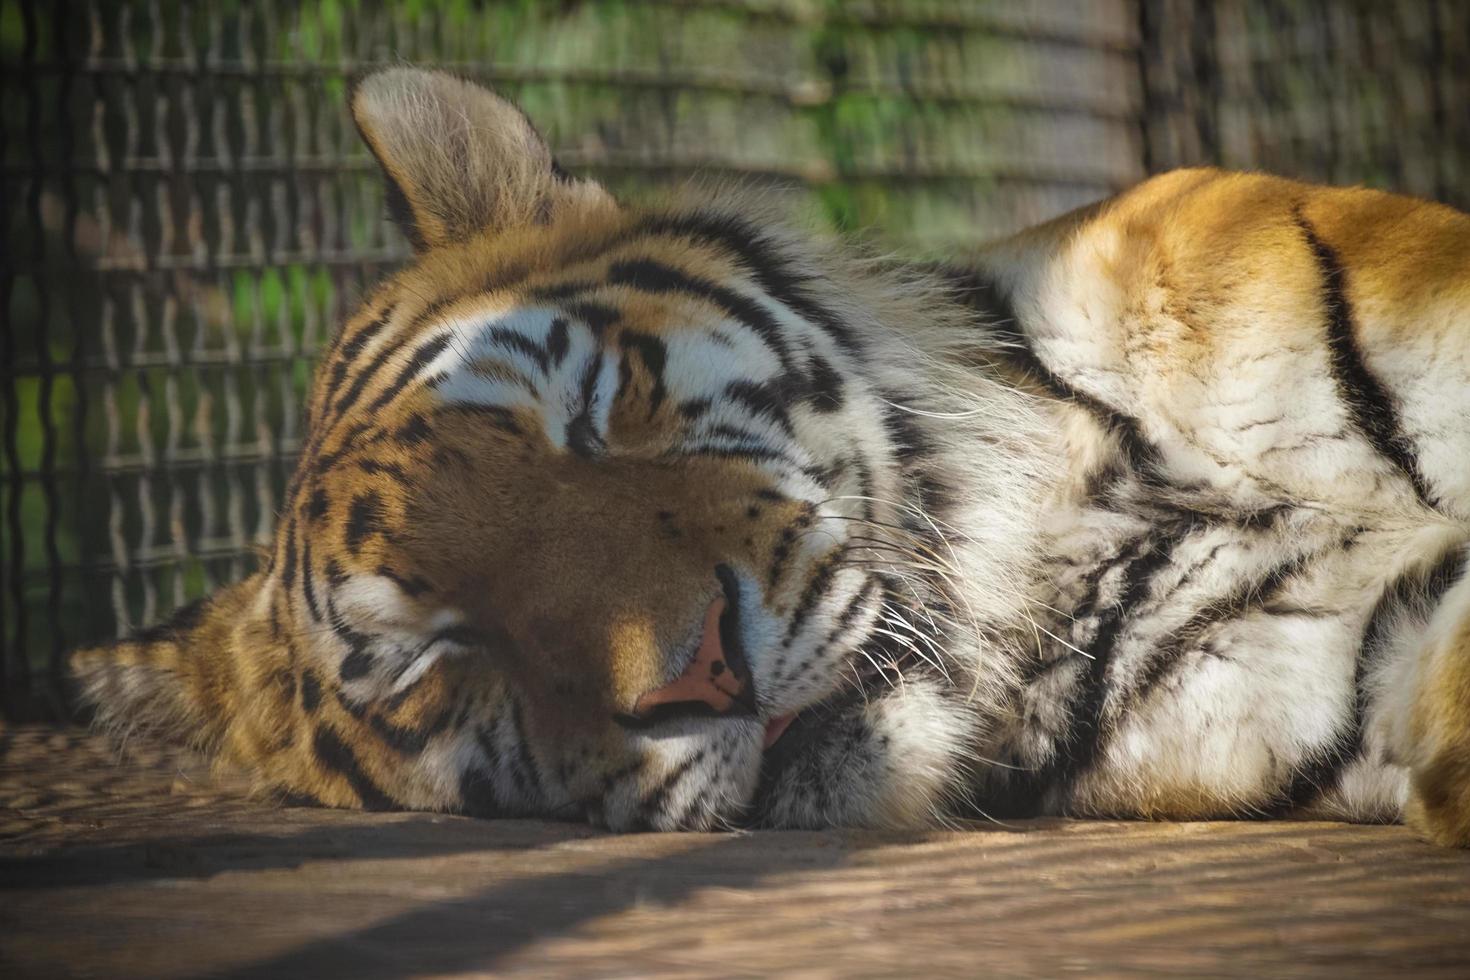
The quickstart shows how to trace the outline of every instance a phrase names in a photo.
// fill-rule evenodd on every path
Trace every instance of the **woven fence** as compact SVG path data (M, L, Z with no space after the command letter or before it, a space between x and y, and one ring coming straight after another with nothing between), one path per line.
M600 0L596 2L95 0L91 3L0 1L0 207L6 234L0 279L0 691L10 716L61 711L56 665L67 647L122 633L255 567L300 443L302 400L313 360L366 285L405 259L406 247L384 221L379 180L342 107L348 78L374 66L408 62L442 66L495 85L526 108L569 169L596 176L625 198L689 178L730 177L780 187L801 219L824 232L862 232L895 254L930 259L1092 201L1163 168L1205 162L1384 187L1470 204L1470 5L1458 0L1375 2L1096 0L837 2L833 0Z

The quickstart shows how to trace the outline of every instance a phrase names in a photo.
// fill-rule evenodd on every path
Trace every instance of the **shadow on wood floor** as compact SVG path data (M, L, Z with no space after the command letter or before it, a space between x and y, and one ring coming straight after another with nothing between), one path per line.
M1470 855L1428 848L1400 829L1295 823L1150 824L1055 822L918 834L806 833L607 835L577 825L263 806L205 775L195 759L154 746L135 745L122 757L100 740L74 731L22 728L0 733L0 976L38 976L403 977L421 975L761 975L794 972L815 976L946 974L1050 977L1073 971L1149 975L1466 976L1470 962Z

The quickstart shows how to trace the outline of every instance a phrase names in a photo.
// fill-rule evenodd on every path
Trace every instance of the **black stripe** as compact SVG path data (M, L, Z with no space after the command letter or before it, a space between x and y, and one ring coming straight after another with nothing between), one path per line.
M1357 341L1352 304L1348 296L1346 272L1335 250L1321 240L1298 206L1293 215L1315 259L1322 281L1322 300L1327 317L1326 336L1332 373L1339 395L1355 425L1362 432L1377 452L1399 469L1410 482L1420 502L1433 510L1437 503L1420 470L1413 443L1402 430L1393 396L1367 367Z
M708 412L711 406L710 399L699 398L681 402L678 407L681 417L690 421L696 420Z
M840 550L833 553L823 560L812 575L802 592L790 616L782 645L789 646L798 632L830 587L841 565L843 554Z
M1070 706L1071 726L1043 767L1020 778L1020 796L1029 798L1025 808L1034 810L1047 790L1056 789L1070 795L1078 779L1092 768L1107 736L1104 719L1108 690L1108 670L1118 638L1134 610L1146 598L1155 575L1171 564L1175 550L1188 532L1188 526L1155 529L1155 536L1140 539L1124 567L1122 588L1116 601L1101 604L1100 589L1095 589L1075 615L1079 620L1096 614L1099 618L1097 631L1086 652L1090 655L1078 692ZM1099 586L1107 571L1117 567L1117 561L1105 564L1095 580Z
M822 642L801 662L791 665L788 673L785 661L778 661L778 665L771 675L770 683L774 685L790 683L804 676L810 669L824 662L831 648L846 632L881 584L876 578L868 577L861 588L846 605Z
M315 575L311 559L311 540L309 536L304 538L301 569L303 593L310 613L314 620L319 622L323 616L317 601L314 577Z
M356 358L369 341L384 329L396 308L396 303L390 303L378 316L341 345L339 356L346 361L350 361Z
M481 769L492 776L499 767L499 750L495 744L492 731L484 725L475 727L474 736L479 747L484 756L484 763Z
M451 336L445 333L422 344L417 348L390 385L368 405L366 412L370 416L383 408L396 398L410 382L428 366L450 344Z
M373 458L360 459L357 465L362 472L369 475L385 475L405 489L413 490L416 484L402 466L394 462L386 462Z
M1227 595L1206 604L1156 648L1126 696L1122 710L1126 711L1146 700L1159 684L1163 683L1180 667L1206 631L1215 625L1237 618L1253 608L1260 608L1272 601L1314 555L1299 555L1278 564L1261 577L1236 588Z
M373 668L374 660L370 651L372 637L352 629L342 617L330 595L327 599L327 616L332 632L349 650L339 665L339 677L341 681L348 682L356 680L367 674Z
M459 790L461 799L461 811L468 815L484 818L491 818L507 815L509 811L496 786L496 772L499 767L499 753L494 741L493 732L485 726L476 726L473 735L484 757L483 762L470 764L461 774Z
M778 321L755 300L705 278L693 276L665 264L647 259L618 261L612 264L608 273L609 282L654 294L687 293L711 303L755 333L777 357L785 374L791 374L794 367L789 346Z
M511 352L523 354L532 358L544 376L548 371L552 356L549 350L518 331L503 327L496 327L482 335L490 346L498 347ZM565 329L565 320L560 321Z
M382 499L376 491L369 491L354 497L350 506L348 519L344 532L344 539L350 553L357 555L366 539L380 533L382 529L383 511Z
M396 712L421 686L428 675L425 671L407 685L398 688L376 702L379 710L385 713ZM392 686L400 683L404 674L416 663L418 658L434 645L432 641L419 646L411 656L400 657L387 676L386 682Z
M839 615L837 619L825 640L823 645L828 645L835 641L849 628L861 609L872 596L873 590L884 587L879 579L870 577L865 581L864 585Z
M388 305L379 317L368 324L350 339L345 341L340 333L335 343L338 352L321 400L321 416L317 417L314 405L310 406L307 423L310 436L299 458L304 461L311 460L310 466L300 464L293 473L287 491L288 499L296 500L296 493L304 474L317 467L316 459L326 437L340 420L332 418L333 402L349 370L365 345L385 328L396 309L396 303Z
M423 414L415 413L408 418L394 433L395 440L404 445L410 446L417 445L429 439L432 433L427 420Z
M902 463L910 463L932 453L933 446L921 427L915 414L901 407L902 398L891 394L885 394L885 399L889 404L884 408L882 422L892 444L895 454Z
M512 780L526 801L530 801L540 797L541 777L538 765L531 753L523 725L523 717L519 702L512 698L509 717L514 745L514 757L510 760L509 769Z
M1388 645L1390 627L1401 612L1412 603L1421 598L1427 608L1433 608L1463 570L1465 557L1463 549L1455 548L1445 555L1428 574L1411 572L1401 576L1387 586L1376 604L1365 625L1360 646L1357 667L1359 681L1356 688L1356 711L1360 728L1370 706L1364 680L1379 665Z
M623 765L602 776L603 796L609 795L620 782L634 776L646 767L646 760L640 760Z
M331 371L325 401L329 403L336 394L352 362L361 352L364 347L385 328L395 308L391 304L376 318L367 324L348 340L341 344Z
M841 409L845 401L845 393L842 375L834 368L829 360L817 355L812 355L808 364L805 398L815 411L826 414L832 413Z
M400 725L391 721L375 710L372 704L352 701L339 690L333 692L339 706L358 721L368 726L388 748L403 756L415 756L421 754L432 739L448 727L454 713L452 704L445 706L424 725L418 728ZM399 671L406 668L413 662L409 659ZM397 703L401 703L402 698L396 695Z
M1289 782L1263 809L1263 816L1278 817L1310 805L1335 788L1347 763L1356 756L1361 739L1359 724L1356 720L1347 724L1329 744L1313 752L1295 769Z
M319 522L326 517L330 507L330 500L329 496L324 488L318 487L313 492L308 501L306 509L308 520L313 523Z
M452 297L432 302L413 318L412 322L405 327L397 339L385 345L353 380L349 389L339 397L334 408L338 421L356 402L366 387L384 366L391 361L423 324L434 318L443 310L456 301Z
M298 563L297 542L297 525L294 516L288 518L286 538L281 573L281 580L284 587L289 591L294 585Z
M1356 666L1354 712L1349 722L1332 742L1309 757L1293 774L1292 778L1267 808L1267 815L1279 815L1309 806L1338 787L1343 767L1364 752L1364 735L1368 713L1371 707L1368 680L1386 652L1389 626L1406 607L1417 606L1429 617L1445 593L1463 575L1467 556L1463 548L1457 547L1447 552L1429 571L1413 571L1401 576L1385 589L1366 624Z
M565 359L569 349L569 324L563 317L555 317L550 325L545 343L545 348L552 364L559 367Z
M373 666L373 658L368 650L369 638L346 627L339 622L334 625L334 630L349 646L349 650L341 662L339 668L339 677L344 682L350 682L359 679L369 673Z
M653 816L657 814L670 793L686 774L703 760L706 753L706 749L699 749L691 756L676 766L660 781L659 785L640 802L638 818L634 822L636 826L651 826Z
M328 452L319 452L323 439L318 439L303 452L301 459L304 470L319 475L326 473L337 465L349 452L377 442L383 437L383 432L376 433L360 446L356 445L356 440L373 428L373 422L365 421L354 424L343 435L336 448Z
M313 671L308 668L302 670L300 683L301 703L304 712L309 714L315 711L321 702L321 687L319 679Z
M569 280L558 283L530 288L528 295L535 300L558 301L565 300L583 293L595 291L600 288L600 284L589 280Z
M873 500L875 493L873 470L867 459L862 454L860 449L855 448L847 463L856 471L858 484L858 493L862 500L862 508L861 515L864 520L873 520Z
M333 408L335 417L339 421L344 417L347 410L356 404L365 388L390 359L396 355L406 344L406 337L401 337L386 345L354 378L351 385L338 399Z
M664 375L667 358L667 348L662 340L652 335L625 330L619 338L619 343L625 352L636 352L653 381L653 387L649 397L649 414L650 418L659 410L667 395Z
M697 212L685 215L652 217L641 223L641 229L653 234L686 236L696 240L715 244L737 255L759 288L828 335L839 347L851 354L861 353L861 346L848 324L843 319L810 296L807 287L818 278L815 274L800 271L797 265L781 253L778 245L767 235L743 217L729 213Z
M514 411L503 406L472 403L452 403L435 407L435 413L458 413L482 416L488 419L494 427L512 435L519 435L523 432L515 420Z
M374 783L362 768L358 759L349 746L342 741L332 730L323 725L316 728L313 739L313 752L318 762L325 768L343 777L357 795L365 810L388 810L396 807L396 802Z
M410 757L422 754L431 740L447 728L453 714L452 705L443 709L420 728L400 726L377 714L370 715L368 722L375 734L391 749L400 755Z
M810 510L799 515L784 528L776 545L772 551L772 558L767 574L768 588L773 590L791 557L792 550L798 535L813 523L813 517Z
M1073 622L1080 622L1095 615L1100 602L1102 585L1109 572L1135 560L1142 554L1147 545L1147 537L1139 537L1120 545L1116 554L1110 559L1099 561L1080 581L1082 595L1070 617ZM1072 662L1076 655L1070 647L1064 647L1061 652L1051 651L1055 656L1044 658L1039 650L1034 660L1023 667L1022 676L1023 682L1029 684L1060 664Z
M597 455L606 448L605 442L592 421L591 413L596 393L596 386L602 365L600 358L595 355L587 360L582 370L579 382L580 389L581 407L577 415L568 422L565 432L565 438L568 448L578 456L589 457Z
M465 769L461 774L459 784L459 812L468 816L484 819L495 819L509 814L501 805L492 774L482 769L472 766Z
M1056 399L1069 402L1090 412L1102 427L1116 434L1124 453L1138 474L1146 479L1161 463L1157 448L1144 436L1138 420L1098 398L1077 388L1049 368L1041 359L1021 325L1009 298L998 285L977 272L948 268L943 271L951 281L957 298L985 318L982 328L1007 344L1001 354L1009 364Z
M787 436L794 436L794 429L789 415L786 409L782 391L772 384L745 380L739 380L728 383L724 392L726 398L738 402L754 414L775 423Z
M600 303L589 301L579 301L565 306L564 310L570 315L585 322L595 335L601 335L610 327L616 324L621 318L621 312L616 308Z

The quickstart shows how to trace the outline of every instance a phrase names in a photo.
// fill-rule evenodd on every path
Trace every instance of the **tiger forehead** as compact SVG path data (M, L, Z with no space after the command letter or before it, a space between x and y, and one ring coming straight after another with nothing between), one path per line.
M647 331L685 327L690 308L704 306L724 287L743 288L751 277L739 252L718 241L690 235L647 232L627 225L591 229L573 222L568 226L523 230L429 252L416 265L399 274L397 293L407 298L438 297L441 308L463 301L492 301L520 305L564 303L570 306L595 300L615 308L619 325L628 324ZM594 320L607 320L606 312L593 309ZM425 321L420 329L430 329L433 323Z
M405 438L420 448L444 439L443 423L472 434L493 455L558 449L593 458L630 451L673 459L703 452L808 477L818 472L797 433L809 413L828 415L858 403L841 367L862 362L865 352L846 324L826 306L824 277L806 263L814 257L762 227L723 213L694 211L671 216L643 215L616 227L543 228L432 249L388 282L338 338L313 395L311 450L335 461L362 439Z

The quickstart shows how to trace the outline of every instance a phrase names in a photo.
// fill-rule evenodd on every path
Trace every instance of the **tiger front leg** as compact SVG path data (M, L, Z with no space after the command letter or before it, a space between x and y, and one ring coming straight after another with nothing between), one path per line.
M1406 822L1423 838L1444 846L1470 847L1470 574L1462 572L1459 582L1446 593L1429 624L1409 706L1400 719L1400 744L1404 746L1411 773L1410 793L1405 812Z
M890 688L803 713L768 754L755 812L759 825L786 828L818 828L836 826L880 828L912 828L934 826L956 810L975 724L974 714L963 698L935 678L905 678Z

